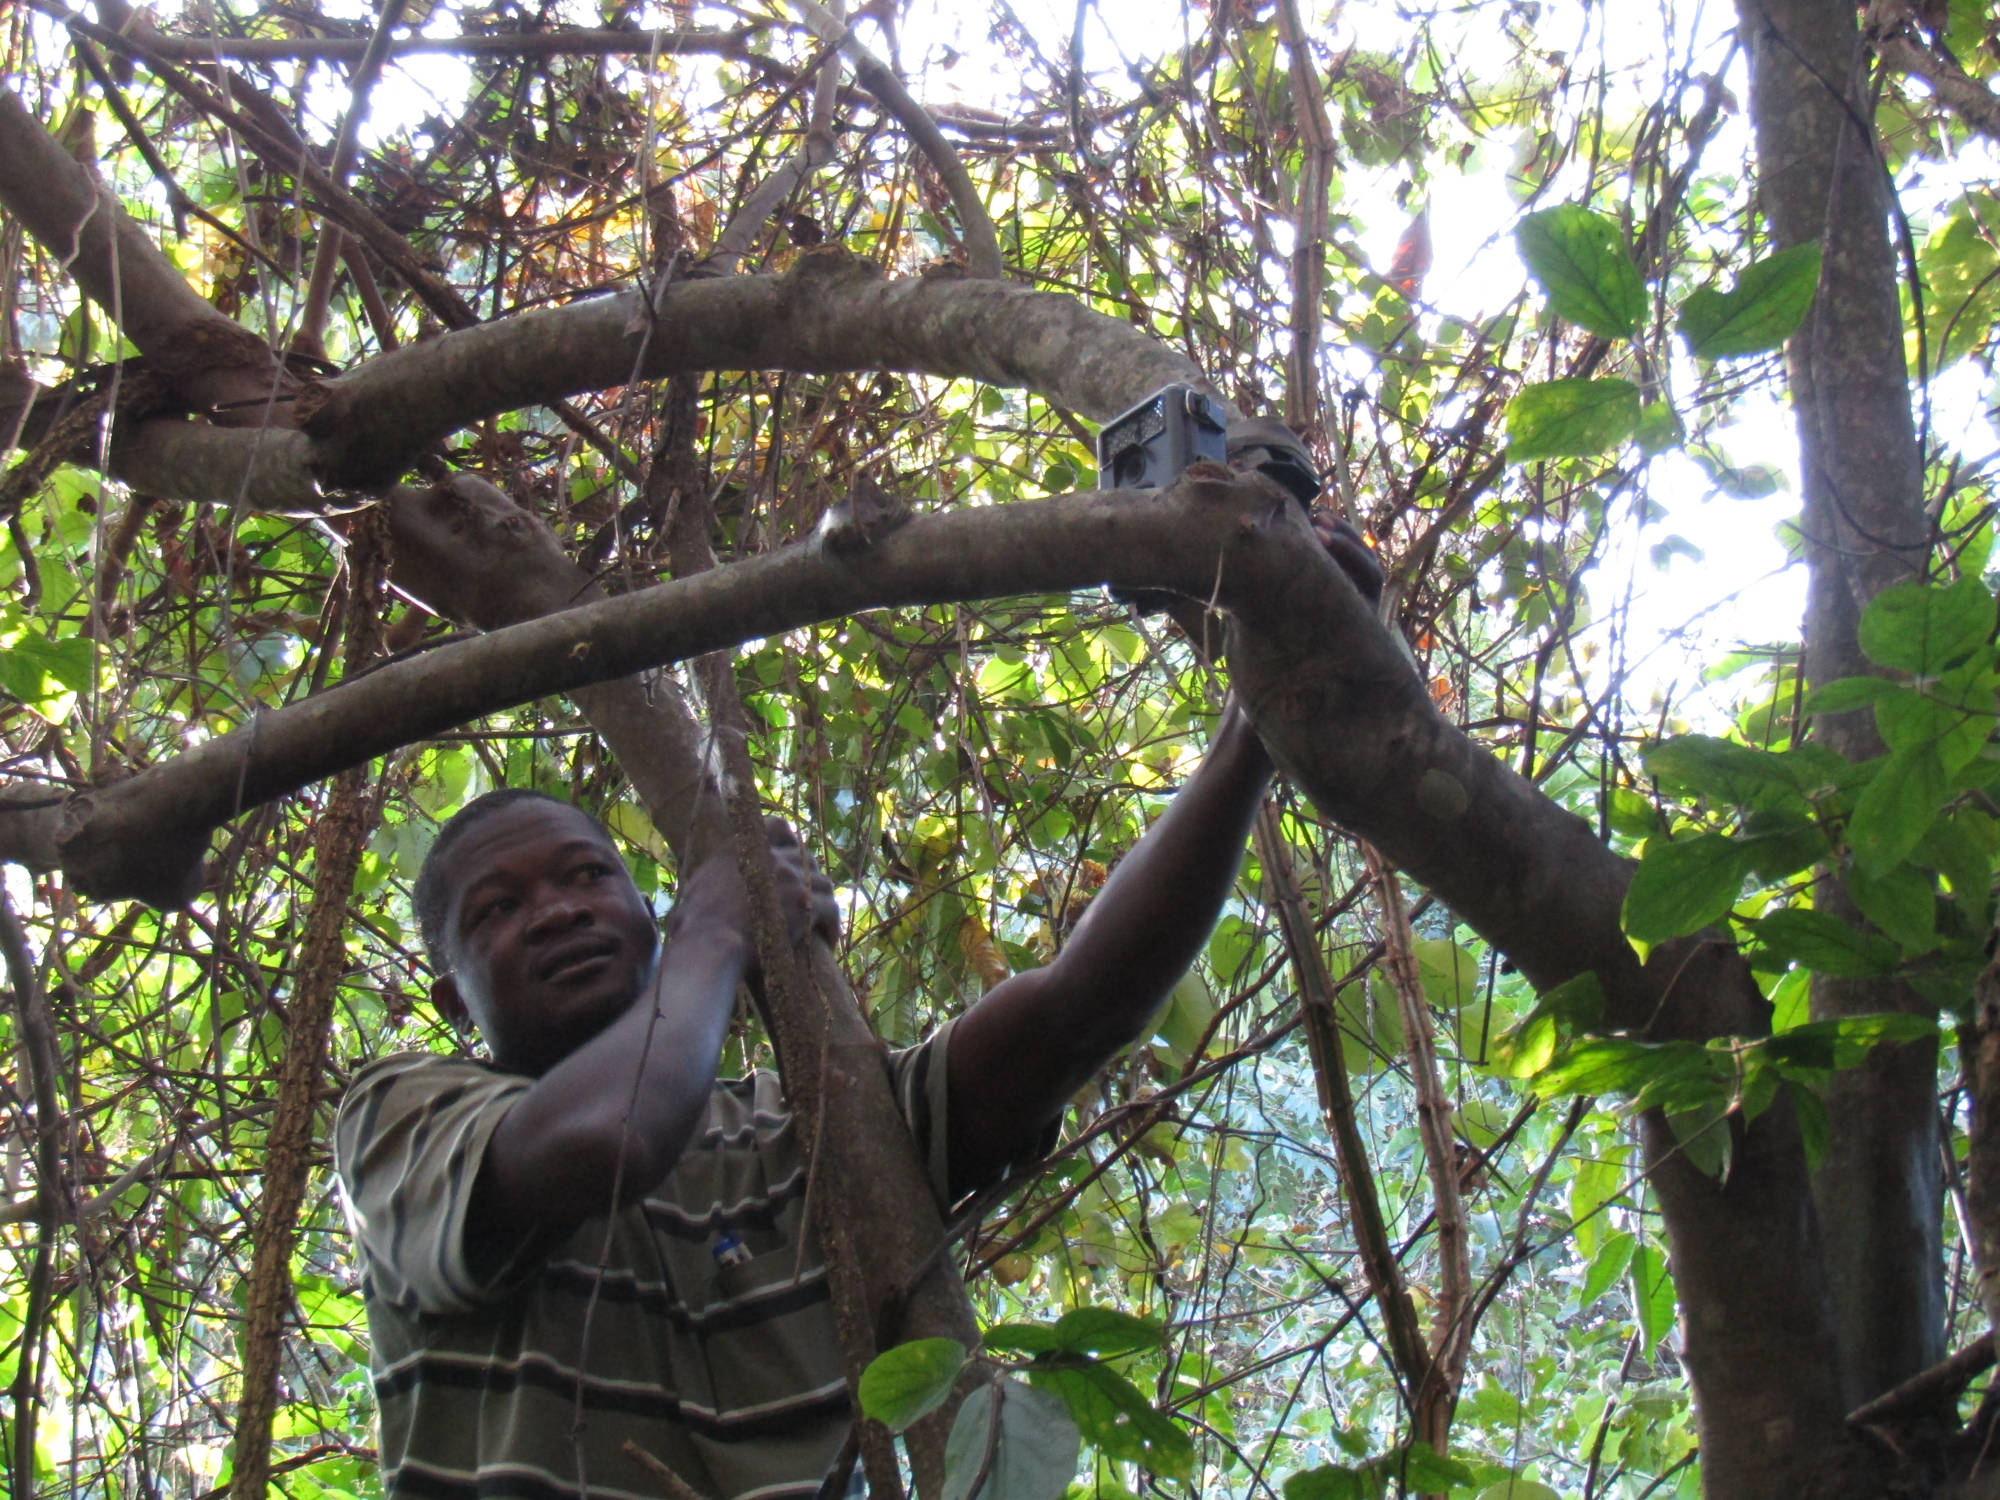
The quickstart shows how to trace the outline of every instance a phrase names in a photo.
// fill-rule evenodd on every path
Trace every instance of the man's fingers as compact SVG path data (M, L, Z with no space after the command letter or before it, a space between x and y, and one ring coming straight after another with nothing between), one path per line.
M1326 551L1371 604L1379 603L1386 577L1380 559L1351 524L1327 512L1318 512L1313 517L1314 529Z

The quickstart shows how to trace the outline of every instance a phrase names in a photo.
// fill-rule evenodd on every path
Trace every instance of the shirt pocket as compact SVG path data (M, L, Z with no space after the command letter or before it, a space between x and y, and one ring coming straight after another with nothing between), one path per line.
M802 1261L795 1243L785 1242L732 1264L717 1262L710 1276L705 1304L695 1316L695 1333L702 1347L719 1418L725 1426L812 1396L825 1397L843 1385L844 1376L823 1261L809 1249Z

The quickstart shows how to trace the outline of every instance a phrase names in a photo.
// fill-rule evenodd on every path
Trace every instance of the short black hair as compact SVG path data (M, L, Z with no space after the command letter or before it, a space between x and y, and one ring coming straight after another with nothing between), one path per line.
M434 970L441 972L445 969L445 932L448 885L446 878L450 852L478 822L495 812L524 801L539 801L574 809L597 825L598 820L563 798L529 788L505 787L484 793L468 803L443 824L422 862L413 891L413 904L426 954Z

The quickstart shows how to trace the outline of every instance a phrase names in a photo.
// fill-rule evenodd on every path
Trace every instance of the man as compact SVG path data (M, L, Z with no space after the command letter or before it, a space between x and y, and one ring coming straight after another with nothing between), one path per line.
M361 1254L380 1410L384 1491L393 1496L657 1496L642 1450L705 1495L773 1500L814 1494L848 1430L849 1406L816 1237L800 1233L806 1167L774 1075L718 1083L714 1073L739 983L758 979L746 899L731 858L712 859L686 878L659 947L650 913L603 828L567 802L509 789L476 799L442 829L418 879L417 904L441 1013L485 1038L490 1065L422 1053L385 1059L357 1074L336 1122L335 1160ZM1228 893L1272 767L1243 712L1227 708L1204 763L1107 881L1059 954L1045 967L1010 977L922 1044L887 1059L897 1098L945 1206L1032 1156L1071 1096L1144 1028L1202 946ZM781 824L771 828L781 905L793 940L835 923L830 887ZM1380 591L1380 570L1350 530L1321 533L1360 586Z

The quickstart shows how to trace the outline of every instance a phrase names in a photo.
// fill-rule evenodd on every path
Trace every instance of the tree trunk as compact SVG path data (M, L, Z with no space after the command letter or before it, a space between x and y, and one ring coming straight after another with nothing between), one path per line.
M1876 670L1860 651L1856 632L1862 610L1881 588L1923 575L1928 543L1920 460L1911 415L1887 176L1869 122L1868 66L1853 7L1812 0L1738 0L1743 35L1749 49L1760 199L1780 249L1820 239L1824 265L1815 305L1789 347L1789 372L1803 470L1803 538L1809 573L1804 672L1809 686ZM1835 1074L1826 1094L1832 1139L1813 1177L1839 1334L1843 1397L1851 1409L1939 1360L1944 1352L1942 1201L1935 1043L1878 1048L1862 1066ZM1895 1010L1929 1014L1934 1008L1899 983L1815 976L1811 1004L1816 1019ZM1856 761L1882 752L1871 710L1817 718L1814 737ZM1815 884L1815 905L1857 925L1861 921L1832 870L1822 870Z

